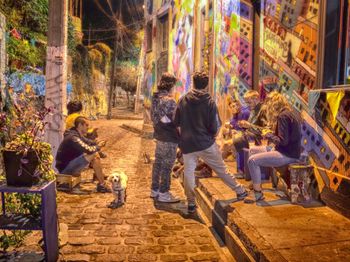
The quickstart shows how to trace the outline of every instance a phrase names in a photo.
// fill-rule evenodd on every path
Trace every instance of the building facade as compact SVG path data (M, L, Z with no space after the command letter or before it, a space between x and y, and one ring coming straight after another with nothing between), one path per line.
M177 99L191 89L191 75L194 70L208 70L211 79L209 89L218 104L221 118L227 120L229 116L226 109L228 100L233 96L237 96L241 99L247 90L258 89L262 97L273 90L278 90L286 96L290 103L303 117L303 148L310 154L312 163L316 166L314 186L318 188L321 198L328 204L350 214L350 178L350 92L348 84L350 73L350 22L349 13L350 1L312 0L263 0L259 1L241 0L145 0L145 7L145 54L143 87L146 108L150 106L151 96L156 89L157 82L162 72L169 71L175 74L178 79L175 91ZM333 95L338 94L340 98L339 107L330 106L329 100Z

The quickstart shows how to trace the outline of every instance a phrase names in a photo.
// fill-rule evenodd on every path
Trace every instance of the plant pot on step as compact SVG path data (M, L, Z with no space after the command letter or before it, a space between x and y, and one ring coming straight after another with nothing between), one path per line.
M15 151L3 151L4 166L5 166L6 181L8 186L19 187L29 187L38 183L39 179L35 174L37 168L39 164L39 159L34 151L29 151L25 157L23 154L19 154Z

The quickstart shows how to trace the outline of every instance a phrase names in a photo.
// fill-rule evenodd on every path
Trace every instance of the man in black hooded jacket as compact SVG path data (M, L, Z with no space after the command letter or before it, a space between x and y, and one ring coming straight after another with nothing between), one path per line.
M101 193L105 193L110 192L106 185L104 180L104 176L100 160L98 153L105 144L104 140L98 143L91 140L85 138L89 126L86 118L81 116L75 118L74 127L66 131L64 135L64 138L59 147L57 152L56 159L56 167L59 172L63 174L74 175L80 175L80 172L91 164L97 178L99 182L97 186L97 191Z
M184 177L185 191L188 202L188 211L191 213L196 211L194 190L195 186L195 180L194 173L198 159L199 158L203 159L228 186L237 193L237 198L242 199L247 196L247 192L242 185L238 183L232 175L228 173L227 169L218 146L215 141L218 132L220 127L220 121L216 105L207 91L208 81L208 75L204 72L196 72L193 76L193 89L180 99L174 117L174 123L178 128L180 135L180 141L179 146L183 153L184 159Z

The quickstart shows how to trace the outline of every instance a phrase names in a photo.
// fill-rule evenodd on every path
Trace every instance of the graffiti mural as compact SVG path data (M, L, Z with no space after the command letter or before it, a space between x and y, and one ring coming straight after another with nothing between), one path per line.
M172 20L172 30L169 37L170 38L169 51L169 60L172 61L169 71L174 73L178 80L176 88L176 94L177 98L181 95L185 93L190 89L191 83L191 75L193 71L193 25L194 21L193 16L194 0L175 0L174 5L174 12Z
M215 70L214 93L215 99L219 106L219 110L222 118L226 119L227 107L227 103L234 98L238 98L242 100L243 95L247 90L252 88L252 74L253 62L252 58L253 40L253 8L248 2L235 0L218 0L215 12L215 26L214 24L216 38L215 49Z
M6 80L7 85L14 88L14 91L19 92L23 91L26 85L30 85L37 96L44 96L45 94L45 84L46 86L45 76L40 74L24 72L20 72L18 71L6 76ZM67 83L67 94L70 94L72 91L72 87L71 83Z

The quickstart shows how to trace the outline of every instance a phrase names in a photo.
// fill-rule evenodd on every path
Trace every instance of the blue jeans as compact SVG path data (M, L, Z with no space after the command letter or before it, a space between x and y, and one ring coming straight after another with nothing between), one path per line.
M85 155L82 155L78 157L69 162L69 163L64 169L64 170L60 173L69 175L78 174L83 170L89 165L89 163L84 156Z
M272 150L271 147L261 146L256 147L252 147L250 150L250 156L248 160L248 166L253 183L254 184L261 184L261 171L260 167L278 167L297 162L299 159L290 158L275 150Z

